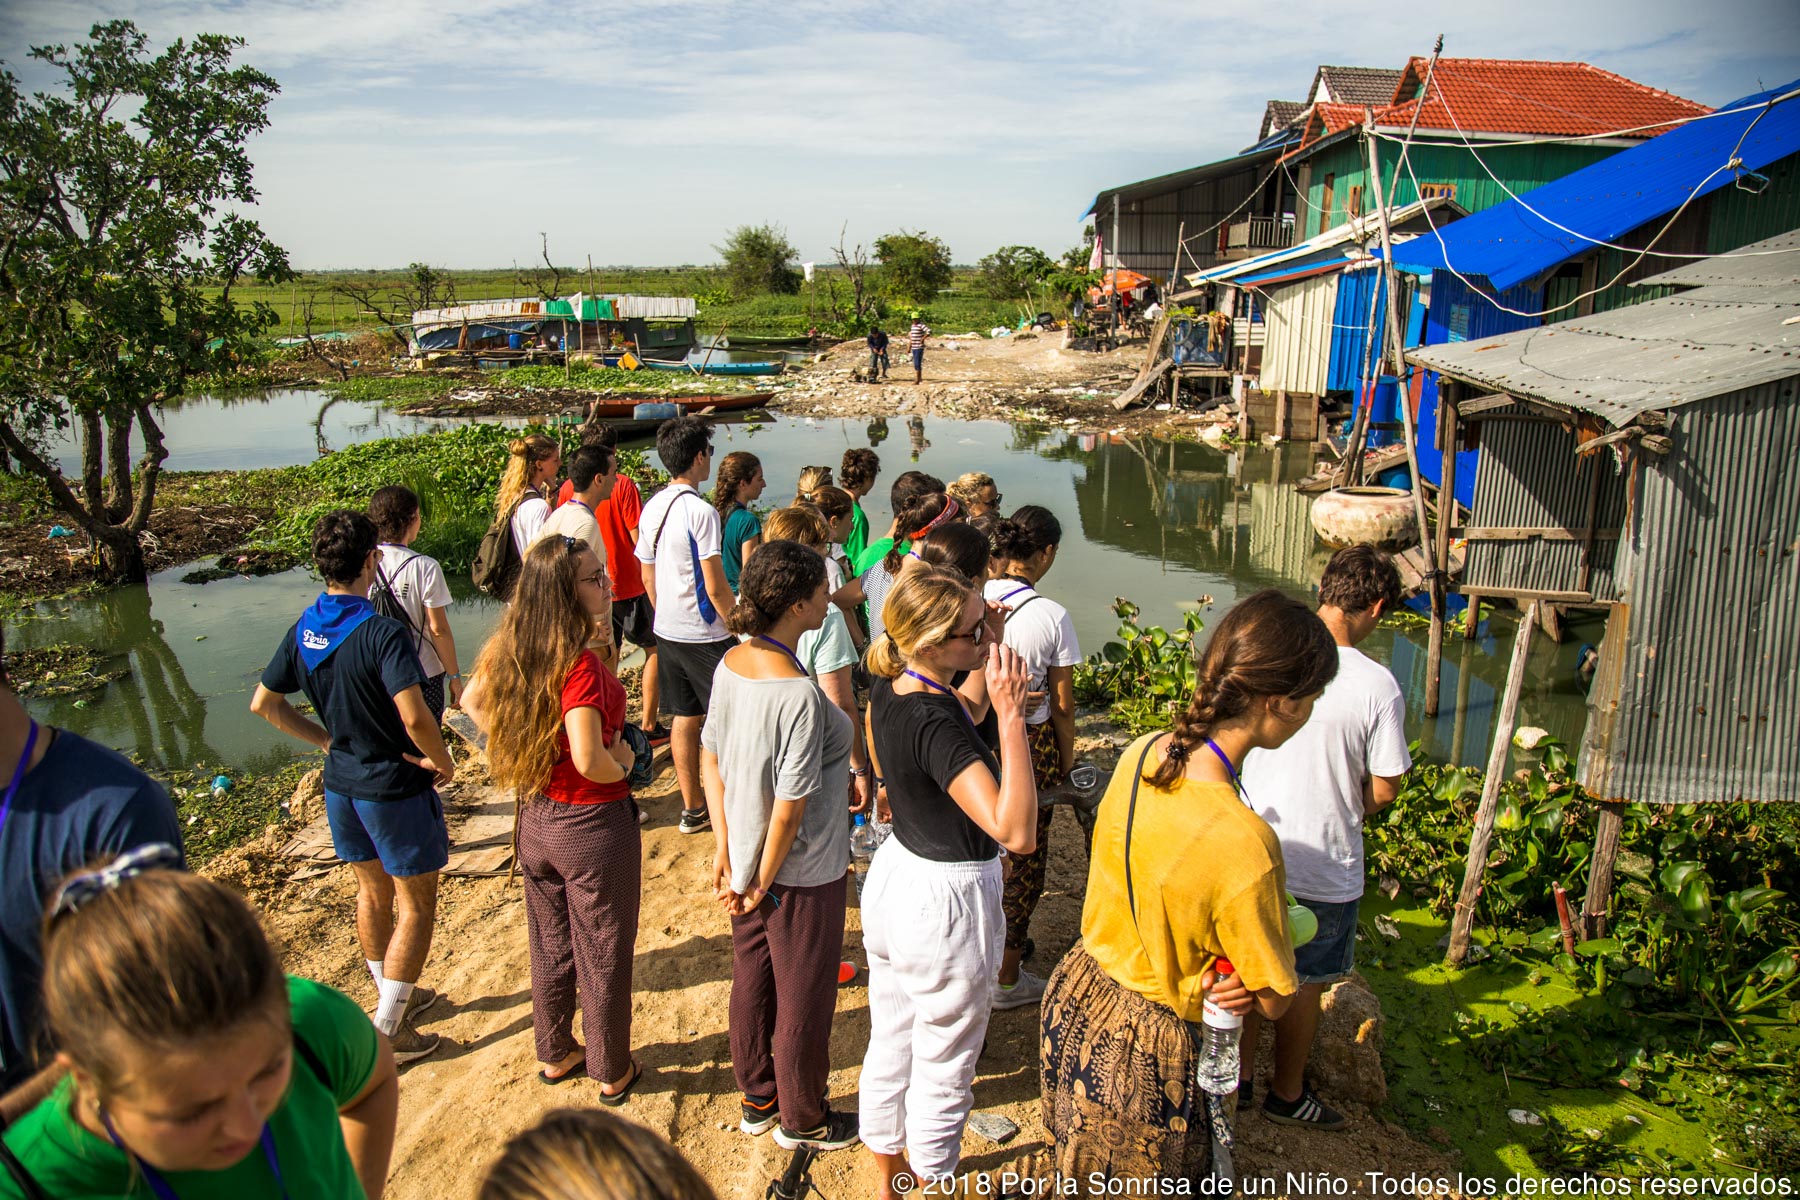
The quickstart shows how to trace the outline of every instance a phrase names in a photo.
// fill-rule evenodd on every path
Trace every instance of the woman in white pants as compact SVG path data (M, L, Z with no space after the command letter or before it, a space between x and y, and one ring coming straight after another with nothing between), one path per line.
M878 1159L881 1200L891 1200L912 1190L894 1183L903 1173L934 1181L955 1172L1003 944L1002 873L997 844L1017 855L1033 850L1038 807L1023 716L1029 674L1017 653L999 643L999 619L966 577L952 569L919 563L901 577L884 602L885 633L871 645L868 662L875 679L869 711L870 744L878 781L884 782L894 830L873 859L862 902L872 1028L860 1082L862 1139ZM951 679L955 674L984 668L990 699L999 722L1000 761L987 749Z

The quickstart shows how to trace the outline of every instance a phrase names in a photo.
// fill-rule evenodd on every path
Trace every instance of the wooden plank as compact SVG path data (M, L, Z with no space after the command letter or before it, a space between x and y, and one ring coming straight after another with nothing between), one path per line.
M1446 962L1459 967L1466 959L1475 912L1475 903L1485 868L1512 739L1516 728L1525 669L1534 632L1538 624L1538 604L1535 600L1527 609L1516 632L1501 707L1494 733L1459 896L1455 905Z
M1539 539L1547 541L1571 541L1588 539L1591 531L1557 527L1460 526L1449 529L1450 536L1472 541L1517 541ZM1593 541L1617 541L1622 531L1616 528L1591 530Z
M1590 604L1603 603L1591 594L1583 592L1499 587L1482 584L1478 591L1483 600L1496 598L1532 600L1559 603Z
M1139 402L1144 393L1174 366L1171 360L1165 359L1160 366L1136 381L1130 387L1113 399L1112 404L1115 410L1122 411Z
M1440 482L1435 517L1435 563L1448 564L1451 538L1450 528L1457 506L1455 502L1459 383L1447 380L1442 384L1446 390L1439 428L1439 440L1441 449ZM1443 645L1447 612L1446 576L1440 571L1429 573L1431 615L1428 642L1425 715L1435 717L1439 710Z
M1590 867L1588 886L1581 911L1582 939L1605 937L1607 916L1622 825L1622 804L1616 801L1605 801L1600 804L1596 825L1596 840Z
M1456 401L1455 406L1459 415L1464 421L1481 414L1513 406L1513 397L1505 394L1489 394L1465 401Z
M1592 439L1577 448L1576 452L1578 456L1586 455L1603 448L1635 438L1643 436L1644 431L1640 426L1630 425Z

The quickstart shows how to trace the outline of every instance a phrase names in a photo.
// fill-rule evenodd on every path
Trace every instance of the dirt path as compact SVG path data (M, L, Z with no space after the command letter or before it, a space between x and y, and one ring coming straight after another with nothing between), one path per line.
M388 1196L395 1200L440 1200L467 1195L503 1142L551 1107L596 1104L599 1086L585 1079L552 1089L537 1082L531 1027L528 956L522 893L502 879L458 879L445 882L433 952L424 978L447 998L421 1019L421 1029L445 1036L445 1049L403 1072L399 1130ZM665 771L640 800L652 818L644 828L644 885L633 1008L636 1052L648 1075L622 1112L673 1141L727 1200L758 1198L788 1158L768 1137L751 1139L737 1131L737 1095L729 1063L727 1020L731 959L728 923L705 890L713 840L679 835L672 772ZM335 985L370 1007L375 999L352 930L354 888L347 871L295 886L284 882L293 866L273 853L285 835L273 830L261 841L218 859L209 870L249 893L286 949L289 969ZM1345 1134L1315 1134L1277 1128L1255 1116L1239 1118L1239 1172L1282 1179L1287 1171L1357 1176L1365 1170L1441 1172L1450 1165L1442 1156L1355 1104L1341 1104L1354 1118ZM1018 1124L1021 1133L1003 1148L965 1135L965 1170L1002 1171L1045 1145L1038 1104L1036 1008L995 1014L974 1092L977 1109L999 1112ZM1033 925L1038 971L1046 971L1077 938L1086 864L1077 825L1062 812L1053 829L1048 889ZM870 1032L865 975L841 990L831 1047L833 1104L854 1110L860 1062ZM813 1177L828 1200L867 1196L875 1190L872 1161L865 1152L824 1155ZM862 968L860 911L850 908L845 953ZM1111 743L1084 737L1081 753L1105 762Z

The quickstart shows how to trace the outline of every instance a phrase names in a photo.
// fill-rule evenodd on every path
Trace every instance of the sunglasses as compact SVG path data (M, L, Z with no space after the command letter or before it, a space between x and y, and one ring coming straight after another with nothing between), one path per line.
M949 640L972 640L977 647L988 639L988 630L985 617L970 631L951 635Z

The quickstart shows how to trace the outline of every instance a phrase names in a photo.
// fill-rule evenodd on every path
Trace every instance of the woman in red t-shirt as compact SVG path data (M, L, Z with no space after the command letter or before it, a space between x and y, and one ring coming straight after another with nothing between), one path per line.
M610 603L609 578L597 555L580 539L549 536L526 554L511 604L478 660L462 704L486 733L490 774L498 785L514 789L524 802L518 833L518 860L524 876L537 1054L546 1067L539 1075L549 1085L585 1074L601 1084L601 1104L622 1105L643 1071L630 1055L632 958L639 916L641 851L637 809L626 778L634 756L620 736L625 716L626 690L586 644L596 619L604 618ZM575 1042L571 1030L578 995L588 1047Z

